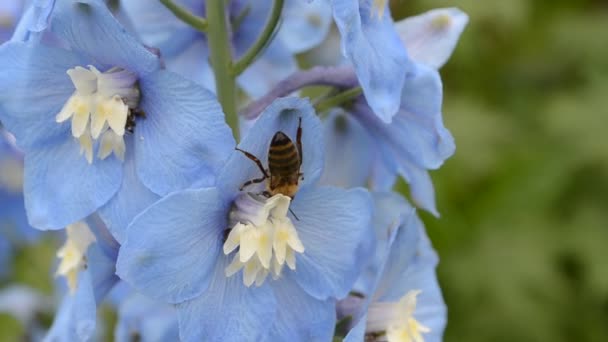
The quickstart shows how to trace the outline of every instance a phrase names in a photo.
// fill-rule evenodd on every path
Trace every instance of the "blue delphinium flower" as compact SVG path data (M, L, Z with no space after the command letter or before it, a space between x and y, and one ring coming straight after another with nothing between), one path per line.
M335 300L348 294L366 258L365 245L372 238L371 217L372 204L366 191L361 189L346 190L315 185L322 171L323 159L321 124L307 100L286 98L277 100L265 110L238 147L258 157L264 164L267 159L269 146L276 132L282 142L286 134L296 144L297 130L301 118L302 164L300 170L304 178L294 199L279 193L269 198L261 194L265 187L261 183L239 190L245 182L262 176L259 168L241 152L235 150L219 175L216 187L176 192L165 197L137 216L127 230L127 237L120 250L116 273L143 294L177 305L181 339L186 341L197 340L239 341L243 339L273 341L330 340L335 325Z
M467 19L466 14L456 9L439 9L398 23L405 43L412 44L410 49L418 59L412 70L405 75L399 110L389 125L385 123L375 115L368 99L360 98L349 110L348 115L337 113L329 117L325 124L325 139L332 142L328 149L326 160L329 165L323 177L323 183L345 186L360 186L362 181L369 180L373 188L387 191L394 183L398 173L410 184L413 201L419 206L438 216L433 186L427 170L438 169L445 160L453 154L455 148L452 135L443 125L441 108L442 102L442 86L440 77L435 68L443 65L451 53ZM348 176L333 170L343 170ZM338 159L340 164L336 165Z
M276 38L268 46L264 52L237 80L240 87L251 97L258 97L264 94L281 79L297 70L297 65L293 54L309 49L320 42L328 32L331 21L330 15L323 3L312 7L301 4L299 0L290 0L285 3L283 26L279 29ZM208 60L209 54L206 35L197 31L181 21L158 2L152 2L145 0L133 0L122 3L126 13L130 17L134 27L146 44L159 48L169 69L208 87L214 89L214 80ZM227 8L234 58L238 58L244 54L261 33L272 5L271 1L238 0L230 2ZM205 1L179 0L174 2L201 17L205 16Z
M85 221L80 221L66 227L66 241L56 255L61 259L56 272L57 276L66 277L67 289L51 327L46 337L47 341L89 341L94 338L96 331L96 318L97 306L117 282L118 278L115 274L115 264L119 245L112 237L104 224L97 216L93 215Z
M374 113L385 123L390 123L392 119L397 113L400 107L401 94L409 90L405 83L406 75L411 72L414 66L407 53L405 46L401 43L388 8L388 1L364 0L330 0L333 10L333 16L342 38L342 46L343 52L354 68L364 93Z
M51 32L66 49L42 44L6 43L0 47L0 66L5 66L0 77L0 119L16 137L19 145L25 152L25 201L30 223L40 229L57 229L84 218L114 198L114 206L105 212L110 228L120 240L124 224L112 224L115 217L130 217L135 206L157 199L153 196L190 186L195 180L208 185L213 183L215 174L234 144L220 107L212 94L203 88L175 74L162 70L160 58L123 30L102 1L88 0L76 1L58 0L51 15ZM135 205L123 208L115 203L127 203ZM119 189L124 193L122 198L114 197Z
M340 303L339 316L352 316L351 329L344 341L375 341L403 342L420 341L441 341L446 322L446 309L435 274L438 258L431 245L423 226L414 209L399 195L392 193L374 193L376 208L374 223L377 230L377 247L375 257L371 259L362 277L368 281L359 290L358 296L352 296Z

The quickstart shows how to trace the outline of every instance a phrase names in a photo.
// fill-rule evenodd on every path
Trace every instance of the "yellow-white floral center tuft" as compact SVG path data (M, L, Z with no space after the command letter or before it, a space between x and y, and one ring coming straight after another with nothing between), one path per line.
M368 318L366 324L366 332L373 333L377 336L376 341L401 342L425 342L422 334L430 332L430 328L423 325L418 321L413 316L417 303L417 296L422 292L419 290L410 290L397 302L376 302L371 304L368 311Z
M223 246L224 253L228 255L238 248L230 265L226 268L225 273L228 278L243 269L243 282L248 287L254 283L258 286L262 285L270 273L274 279L278 279L285 264L292 270L296 269L296 253L303 253L305 249L291 220L287 216L291 199L292 198L279 194L269 198L250 193L241 193L235 201L233 209L230 214L233 225Z
M90 245L96 241L95 237L85 222L77 222L66 227L67 238L63 246L57 251L57 257L61 260L56 272L56 276L65 276L71 293L74 293L77 287L77 281L79 272L87 267L86 253Z
M136 86L137 78L134 73L120 68L112 68L105 72L101 72L93 66L89 65L88 69L78 66L67 71L75 87L75 91L67 101L56 117L56 122L61 123L71 118L71 127L72 135L80 142L81 152L89 163L93 163L93 151L98 144L97 157L103 160L113 153L121 160L124 160L125 148L124 135L130 108L136 108L139 101L139 91Z

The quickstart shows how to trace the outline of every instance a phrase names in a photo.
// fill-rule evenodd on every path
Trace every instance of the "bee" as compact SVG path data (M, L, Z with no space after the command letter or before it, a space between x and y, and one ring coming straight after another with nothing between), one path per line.
M240 188L241 192L246 187L252 184L260 183L266 180L266 190L261 193L267 197L271 197L277 194L281 194L289 197L293 199L298 190L300 179L303 179L303 173L299 172L303 161L301 137L302 138L301 118L300 116L298 124L296 140L295 144L286 134L281 131L275 133L270 143L268 155L268 170L265 169L261 161L254 155L237 147L236 149L242 153L256 164L262 173L262 177L250 180L244 183Z
M129 109L129 111L126 122L125 126L125 130L130 133L133 134L136 124L136 119L139 118L146 118L146 115L144 111L139 109Z

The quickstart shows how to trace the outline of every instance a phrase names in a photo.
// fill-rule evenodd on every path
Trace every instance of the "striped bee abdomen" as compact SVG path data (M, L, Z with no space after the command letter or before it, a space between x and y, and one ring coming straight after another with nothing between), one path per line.
M298 176L300 167L300 157L294 143L282 132L277 132L272 139L269 150L268 159L268 163L271 176L290 179Z

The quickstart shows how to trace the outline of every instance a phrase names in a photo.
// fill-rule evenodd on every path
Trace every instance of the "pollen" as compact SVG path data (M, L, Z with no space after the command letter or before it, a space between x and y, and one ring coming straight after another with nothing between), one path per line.
M229 255L235 251L231 264L226 268L225 273L228 278L241 270L243 270L243 283L248 287L255 283L257 287L262 285L269 274L275 279L279 278L285 264L292 270L296 270L296 253L304 253L304 247L291 220L287 216L291 198L280 194L267 198L249 193L243 193L235 202L235 207L231 215L236 222L230 231L223 247L224 254Z
M67 237L66 241L57 253L57 257L61 260L56 272L56 276L62 276L66 278L70 291L73 295L77 287L77 281L79 272L87 267L86 253L90 245L96 241L95 237L85 222L77 222L66 227Z
M67 71L75 88L74 92L56 116L56 123L62 123L71 118L71 131L74 138L79 142L81 153L90 164L93 162L94 150L97 149L97 158L104 160L113 153L119 160L124 160L125 148L124 137L127 120L132 106L137 106L139 99L139 92L136 86L137 79L136 75L124 69L114 68L102 73L93 66L88 66L88 69L78 66Z
M417 303L417 296L422 292L419 290L410 290L397 302L376 302L371 304L368 313L368 318L366 328L366 332L375 336L379 336L378 341L398 342L424 342L423 334L431 331L431 329L421 324L414 316Z

